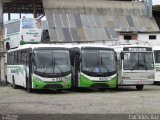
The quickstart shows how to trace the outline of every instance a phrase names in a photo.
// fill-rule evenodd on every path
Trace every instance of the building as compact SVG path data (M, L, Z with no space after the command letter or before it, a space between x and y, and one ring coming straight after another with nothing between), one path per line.
M157 5L153 6L153 15L157 23L157 24L159 27L160 29L160 5Z
M92 0L88 0L84 2L84 0L63 0L59 1L55 0L43 0L43 5L46 17L47 17L48 26L50 37L50 42L75 42L79 41L84 42L90 41L91 42L103 42L107 43L119 40L125 40L129 41L142 39L144 35L148 36L146 41L150 41L149 36L153 36L153 35L157 36L159 33L159 29L155 20L152 16L152 2L149 0L141 2L135 1L122 1ZM157 39L158 37L153 37Z

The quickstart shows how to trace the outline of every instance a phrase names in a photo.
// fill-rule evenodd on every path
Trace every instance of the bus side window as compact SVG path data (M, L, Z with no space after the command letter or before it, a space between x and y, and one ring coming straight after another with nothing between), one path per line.
M10 64L13 65L13 56L14 58L12 51L10 54L11 61L10 59Z
M156 62L159 63L160 63L160 52L158 50L156 55L157 57L156 58Z
M13 58L13 65L15 65L17 63L15 62L17 58L16 57L16 52L14 52L12 53L13 57L12 60Z
M7 56L7 64L10 65L11 57L11 53L8 53Z
M17 51L17 64L20 65L21 63L21 51Z
M16 53L16 59L15 64L18 65L19 65L19 60L18 55L18 51L14 52Z
M29 50L26 50L25 53L26 60L25 61L26 66L29 66Z
M25 65L26 57L26 55L25 50L22 50L21 53L21 64L24 65Z

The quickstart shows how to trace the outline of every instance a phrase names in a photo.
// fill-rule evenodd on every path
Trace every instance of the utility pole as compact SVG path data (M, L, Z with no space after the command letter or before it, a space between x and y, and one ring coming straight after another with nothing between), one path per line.
M0 84L5 84L6 83L5 76L5 58L4 43L3 28L3 0L0 0Z

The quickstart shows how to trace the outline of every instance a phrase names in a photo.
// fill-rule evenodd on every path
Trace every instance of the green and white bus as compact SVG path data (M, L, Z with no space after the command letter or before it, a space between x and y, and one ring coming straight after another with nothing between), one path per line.
M154 58L154 56L152 48L149 46L137 44L133 45L125 45L113 46L117 54L117 58L118 62L117 66L118 70L118 85L121 86L136 86L137 90L142 90L144 86L145 85L149 85L154 84L155 76Z
M97 45L93 44L89 45L82 44L80 45L74 46L71 50L71 57L72 75L72 83L73 87L78 88L76 87L83 88L95 88L100 90L104 90L107 88L115 88L117 84L117 78L116 59L116 54L112 48L101 45Z
M4 29L5 37L4 35L5 41L5 46L7 50L11 48L15 48L19 46L19 45L28 44L40 43L41 41L42 28L41 25L41 20L34 18L24 18L22 19L13 20L5 22L4 21L3 27L4 25Z
M69 47L68 47L64 45L41 44L36 44L30 45L32 44L26 44L28 45L19 46L19 47L8 51L7 54L7 81L13 85L13 88L16 88L17 86L21 86L28 89L27 90L28 92L32 92L32 89L51 89L55 90L60 91L64 89L69 89L71 86L71 69L70 60Z

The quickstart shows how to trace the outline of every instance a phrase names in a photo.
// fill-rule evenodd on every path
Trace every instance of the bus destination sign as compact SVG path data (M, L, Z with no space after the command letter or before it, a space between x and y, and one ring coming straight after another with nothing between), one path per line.
M147 48L144 47L126 47L122 49L124 50L122 51L126 51L137 52L141 52L152 51L152 49L150 48L145 47Z

